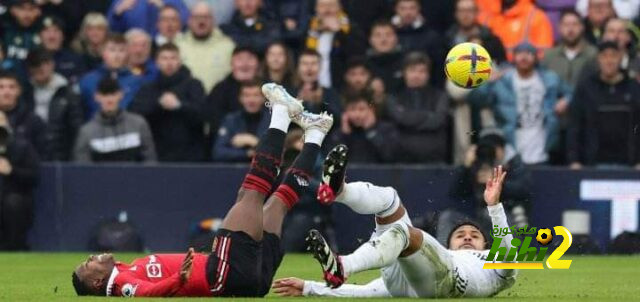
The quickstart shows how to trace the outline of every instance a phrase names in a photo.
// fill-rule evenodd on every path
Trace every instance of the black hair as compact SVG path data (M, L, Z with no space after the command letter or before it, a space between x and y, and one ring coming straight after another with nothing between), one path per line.
M37 68L41 66L46 63L52 62L54 61L53 56L50 52L42 48L38 48L29 52L28 56L25 60L25 63L28 68Z
M121 91L121 89L120 85L117 80L114 79L109 76L106 76L99 81L96 92L99 94L104 95L109 95L117 93Z
M615 50L620 51L620 50L617 43L613 41L603 41L598 44L598 53L601 53L608 49L612 49Z
M13 80L18 83L19 86L20 84L20 82L18 76L13 72L6 70L1 70L0 68L0 79L9 79Z
M432 64L431 60L428 55L422 52L414 51L415 52L411 52L406 55L403 61L403 70L405 70L410 67L412 66L419 65L426 65L428 73L429 72L431 71Z
M583 21L581 17L577 11L573 9L566 9L561 12L561 13L558 20L563 20L565 16L572 15L576 17L582 25L583 23Z
M262 84L262 82L259 78L255 78L253 79L241 82L240 85L240 91L241 93L244 88L251 88L256 87L260 88Z
M456 230L463 226L469 225L475 228L482 234L485 244L484 248L488 248L489 246L489 239L490 239L487 235L482 229L479 224L471 220L463 220L456 224L449 234L447 238L447 240L446 244L448 248L452 248L450 246L450 241L452 237Z
M91 295L92 293L91 289L83 282L80 279L75 271L72 274L72 283L77 295L80 296L84 296Z
M365 69L371 74L371 70L369 65L365 57L357 56L354 57L352 57L347 60L346 65L345 71L347 71L354 68L361 67Z
M162 52L166 51L180 53L180 50L178 46L171 42L167 43L166 43L160 46L156 49L156 57Z
M257 51L252 47L244 45L240 45L242 46L238 46L233 50L232 55L233 56L245 52L247 52L251 54L257 58L259 58L259 55Z
M365 89L361 91L350 91L346 93L344 97L344 101L345 107L354 104L361 102L365 102L370 106L374 107L374 111L376 109L375 108L373 100L373 92L369 89Z
M300 58L303 56L314 56L318 58L319 59L321 59L321 54L317 51L313 49L306 48L300 53L299 58Z

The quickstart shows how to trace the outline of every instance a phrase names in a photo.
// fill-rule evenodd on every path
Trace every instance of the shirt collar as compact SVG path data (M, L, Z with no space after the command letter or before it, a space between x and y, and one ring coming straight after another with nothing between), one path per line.
M107 284L106 291L106 296L110 296L112 295L112 291L115 279L119 273L118 269L114 265L114 267L111 274Z

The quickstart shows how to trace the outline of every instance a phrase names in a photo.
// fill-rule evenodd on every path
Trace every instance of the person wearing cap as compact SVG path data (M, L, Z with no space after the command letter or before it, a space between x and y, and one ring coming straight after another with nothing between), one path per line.
M229 74L230 69L231 56L236 44L216 26L216 21L213 16L209 5L204 2L199 2L191 8L191 15L188 22L189 31L176 40L175 43L180 49L182 58L184 63L191 71L194 77L202 82L206 91L209 91Z
M584 166L634 166L640 170L640 139L637 134L637 126L640 122L640 84L628 77L620 68L623 54L618 44L612 41L606 41L599 44L598 63L599 71L588 76L578 83L569 112L569 130L567 136L567 157L571 168L578 169Z
M54 16L47 16L42 19L39 35L43 48L51 53L55 62L55 71L63 76L73 84L78 83L79 78L88 70L82 57L64 46L64 42L65 38L64 33L64 24L62 20Z
M524 42L514 48L514 68L507 69L502 76L499 71L494 74L488 83L472 91L468 96L468 100L473 106L488 107L492 109L497 125L504 133L506 141L515 146L516 150L522 157L524 163L529 165L546 164L550 159L550 152L556 151L561 147L559 142L560 132L558 117L566 113L571 95L571 88L555 73L538 65L537 58L537 50L532 44Z
M491 229L490 220L483 208L484 204L482 197L483 190L487 181L491 178L492 166L502 165L509 176L505 181L501 198L505 207L505 211L515 226L524 227L528 222L531 194L529 189L532 184L532 179L530 170L523 162L521 157L512 145L507 142L501 130L494 128L488 128L481 131L477 143L471 146L466 152L464 162L455 168L449 191L449 196L455 205L472 204L471 213L469 208L461 207L451 207L441 212L438 216L438 225L436 231L436 236L440 242L444 242L457 221L470 218L479 222L484 229Z
M0 28L0 35L5 52L5 57L10 59L23 60L27 57L29 51L40 45L40 39L38 35L39 19L41 15L41 10L34 0L14 0L10 2L9 11L10 17L5 20Z
M72 147L78 130L83 122L83 113L79 96L73 92L72 85L65 77L55 71L55 61L52 53L47 50L40 48L30 52L25 62L30 76L30 84L33 94L33 110L47 125L47 141L49 150L43 160L65 161L70 160Z

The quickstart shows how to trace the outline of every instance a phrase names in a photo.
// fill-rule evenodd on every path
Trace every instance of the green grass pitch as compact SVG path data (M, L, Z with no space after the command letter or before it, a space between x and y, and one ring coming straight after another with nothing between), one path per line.
M590 257L566 255L562 259L573 259L570 270L539 270L521 271L517 283L510 289L503 292L496 297L485 299L474 299L473 301L515 300L536 301L558 300L569 301L640 301L640 256L608 256ZM0 301L100 301L106 298L80 298L75 296L70 280L71 269L78 263L86 258L86 254L70 253L0 253ZM294 276L310 279L320 280L321 276L318 264L308 255L287 255L276 277ZM266 298L273 301L305 301L309 299L316 301L343 301L351 299L327 298L281 298L270 295ZM374 279L378 272L372 271L353 276L349 281L359 283ZM118 255L120 260L128 261L140 255ZM204 301L208 299L171 299L171 301ZM222 299L232 301L247 301L256 299ZM413 299L394 299L394 301L408 301ZM382 302L388 299L375 299ZM363 299L369 301L374 299Z

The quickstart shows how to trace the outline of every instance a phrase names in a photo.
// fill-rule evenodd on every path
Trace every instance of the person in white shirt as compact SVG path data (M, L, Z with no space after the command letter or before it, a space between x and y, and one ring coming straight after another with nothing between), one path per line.
M330 152L324 164L323 183L318 191L318 199L325 204L334 200L346 205L359 214L375 214L376 230L370 241L364 244L351 254L340 257L331 250L318 231L312 230L307 240L315 257L322 265L326 284L294 278L277 279L273 285L274 293L283 296L385 297L435 297L439 298L460 297L490 297L513 285L518 270L482 269L488 255L487 236L472 221L464 222L454 229L449 237L449 248L444 247L431 235L412 226L407 211L402 204L396 190L390 187L379 187L369 183L361 182L344 183L347 159L347 147L340 145ZM509 226L502 204L498 201L506 174L499 165L486 186L484 197L493 224L501 228ZM365 285L343 284L350 275L363 271L380 268L382 276ZM507 234L500 245L507 247L513 236Z

